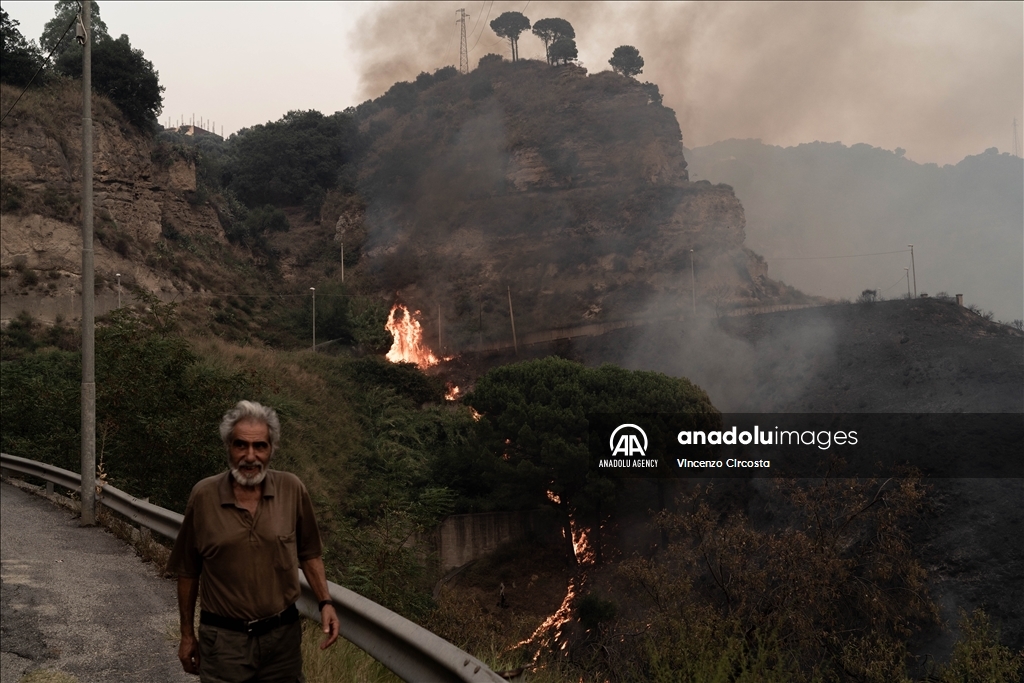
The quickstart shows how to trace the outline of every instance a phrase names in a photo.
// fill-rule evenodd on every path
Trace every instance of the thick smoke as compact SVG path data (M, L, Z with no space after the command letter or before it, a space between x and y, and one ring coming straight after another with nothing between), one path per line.
M953 163L992 146L1008 150L1012 145L1012 118L1024 121L1024 47L1020 30L1024 13L1021 3L969 4L829 3L530 3L525 12L532 21L557 15L574 24L582 63L592 72L605 70L613 48L624 43L635 45L647 61L641 79L659 84L667 105L677 111L686 144L691 147L729 138L760 138L772 144L788 145L817 140L867 143L888 149L906 148L908 157L921 162ZM397 80L411 80L420 72L459 62L456 9L464 6L471 15L467 27L471 66L486 52L508 53L507 43L494 35L487 23L503 11L523 11L523 3L476 3L389 4L363 21L356 40L362 71L362 94L375 98ZM535 37L525 33L519 42L522 58L543 59L543 44Z
M650 370L687 378L708 392L713 404L722 412L782 412L791 411L824 412L833 407L806 403L802 400L808 384L812 382L816 371L833 363L836 343L835 329L826 317L811 309L796 317L787 318L786 325L765 330L756 342L739 333L752 319L746 318L735 320L725 326L704 306L696 317L686 316L682 322L653 326L647 334L642 335L623 357L614 359L630 369ZM678 302L666 297L650 301L646 315L653 318L678 314ZM769 318L759 324L776 325L778 321Z

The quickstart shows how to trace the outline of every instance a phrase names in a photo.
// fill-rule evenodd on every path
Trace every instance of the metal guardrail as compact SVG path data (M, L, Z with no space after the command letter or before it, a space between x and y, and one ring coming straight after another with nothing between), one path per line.
M420 683L434 682L495 683L504 681L484 663L424 628L344 587L328 581L329 591L339 617L341 635L365 651L405 681ZM133 521L172 540L176 538L183 516L130 495L108 484L102 484L97 498L100 503ZM40 462L0 453L0 466L4 470L36 477L71 490L78 490L82 484L80 474ZM302 595L297 606L303 615L317 621L321 620L316 598L300 569Z

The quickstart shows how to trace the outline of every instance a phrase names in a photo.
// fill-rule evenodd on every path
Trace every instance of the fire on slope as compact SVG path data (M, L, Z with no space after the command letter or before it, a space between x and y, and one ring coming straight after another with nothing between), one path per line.
M387 360L396 363L404 362L416 364L421 370L437 365L439 360L428 347L423 344L421 323L415 318L420 312L411 313L405 305L395 304L391 309L385 329L393 335L393 345L386 355Z
M387 360L396 363L412 363L422 370L438 365L441 360L452 360L447 357L440 360L422 341L422 325L416 317L420 312L411 313L405 305L395 304L391 309L385 329L393 335L393 345L386 355ZM445 400L457 401L461 393L461 389L450 381L446 386Z
M556 611L552 614L526 639L516 644L512 649L520 647L534 645L538 646L531 661L536 661L545 645L561 642L560 649L565 650L568 644L562 637L565 625L572 619L573 604L588 578L582 568L594 564L595 556L588 539L589 529L576 521L574 514L570 509L569 518L573 549L579 570L577 574L569 580L565 597ZM547 498L557 505L561 505L561 497L551 491L547 491Z

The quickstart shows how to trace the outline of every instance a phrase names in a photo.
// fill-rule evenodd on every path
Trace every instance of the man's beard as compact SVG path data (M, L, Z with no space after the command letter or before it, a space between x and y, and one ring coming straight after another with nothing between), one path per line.
M262 483L266 476L267 472L267 468L261 463L255 463L260 468L256 474L250 475L243 474L238 467L231 467L230 471L236 482L240 485L246 487L253 487Z

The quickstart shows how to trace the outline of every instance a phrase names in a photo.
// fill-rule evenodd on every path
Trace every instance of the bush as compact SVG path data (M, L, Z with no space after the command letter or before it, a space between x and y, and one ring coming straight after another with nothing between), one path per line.
M23 272L19 282L19 285L24 288L31 288L36 286L39 282L38 273L34 270L28 269Z
M0 179L0 209L5 212L12 212L20 209L23 205L25 198L24 192L20 186L13 182L5 179Z
M154 503L182 512L194 482L224 469L224 452L211 438L224 411L252 389L246 377L217 370L200 362L185 340L173 333L173 308L150 300L146 312L138 313L127 307L113 312L110 324L96 330L97 429L96 458L113 484L138 496L150 496ZM4 451L74 470L79 470L80 395L81 369L80 354L57 351L29 356L15 362L3 362L0 410L0 443Z
M960 615L961 636L955 644L949 664L941 673L939 680L943 683L1012 683L1020 680L1024 672L1024 652L1014 653L1008 648L999 643L998 634L993 628L987 615L981 610L976 610L970 615L961 610Z
M484 55L479 59L478 68L485 68L495 64L498 64L504 61L503 57L501 55L493 53L489 53Z
M681 513L662 512L655 518L670 546L653 559L636 558L622 564L619 575L631 585L632 612L618 627L624 632L648 623L648 640L641 649L618 654L645 663L648 680L702 680L715 670L745 671L747 675L727 680L854 680L881 683L906 680L907 639L916 627L937 623L937 613L926 592L924 570L913 556L907 522L918 514L924 491L915 475L880 481L827 478L814 483L776 480L771 509L787 523L763 527L742 513L721 514L709 503L712 491L698 489L680 500Z

